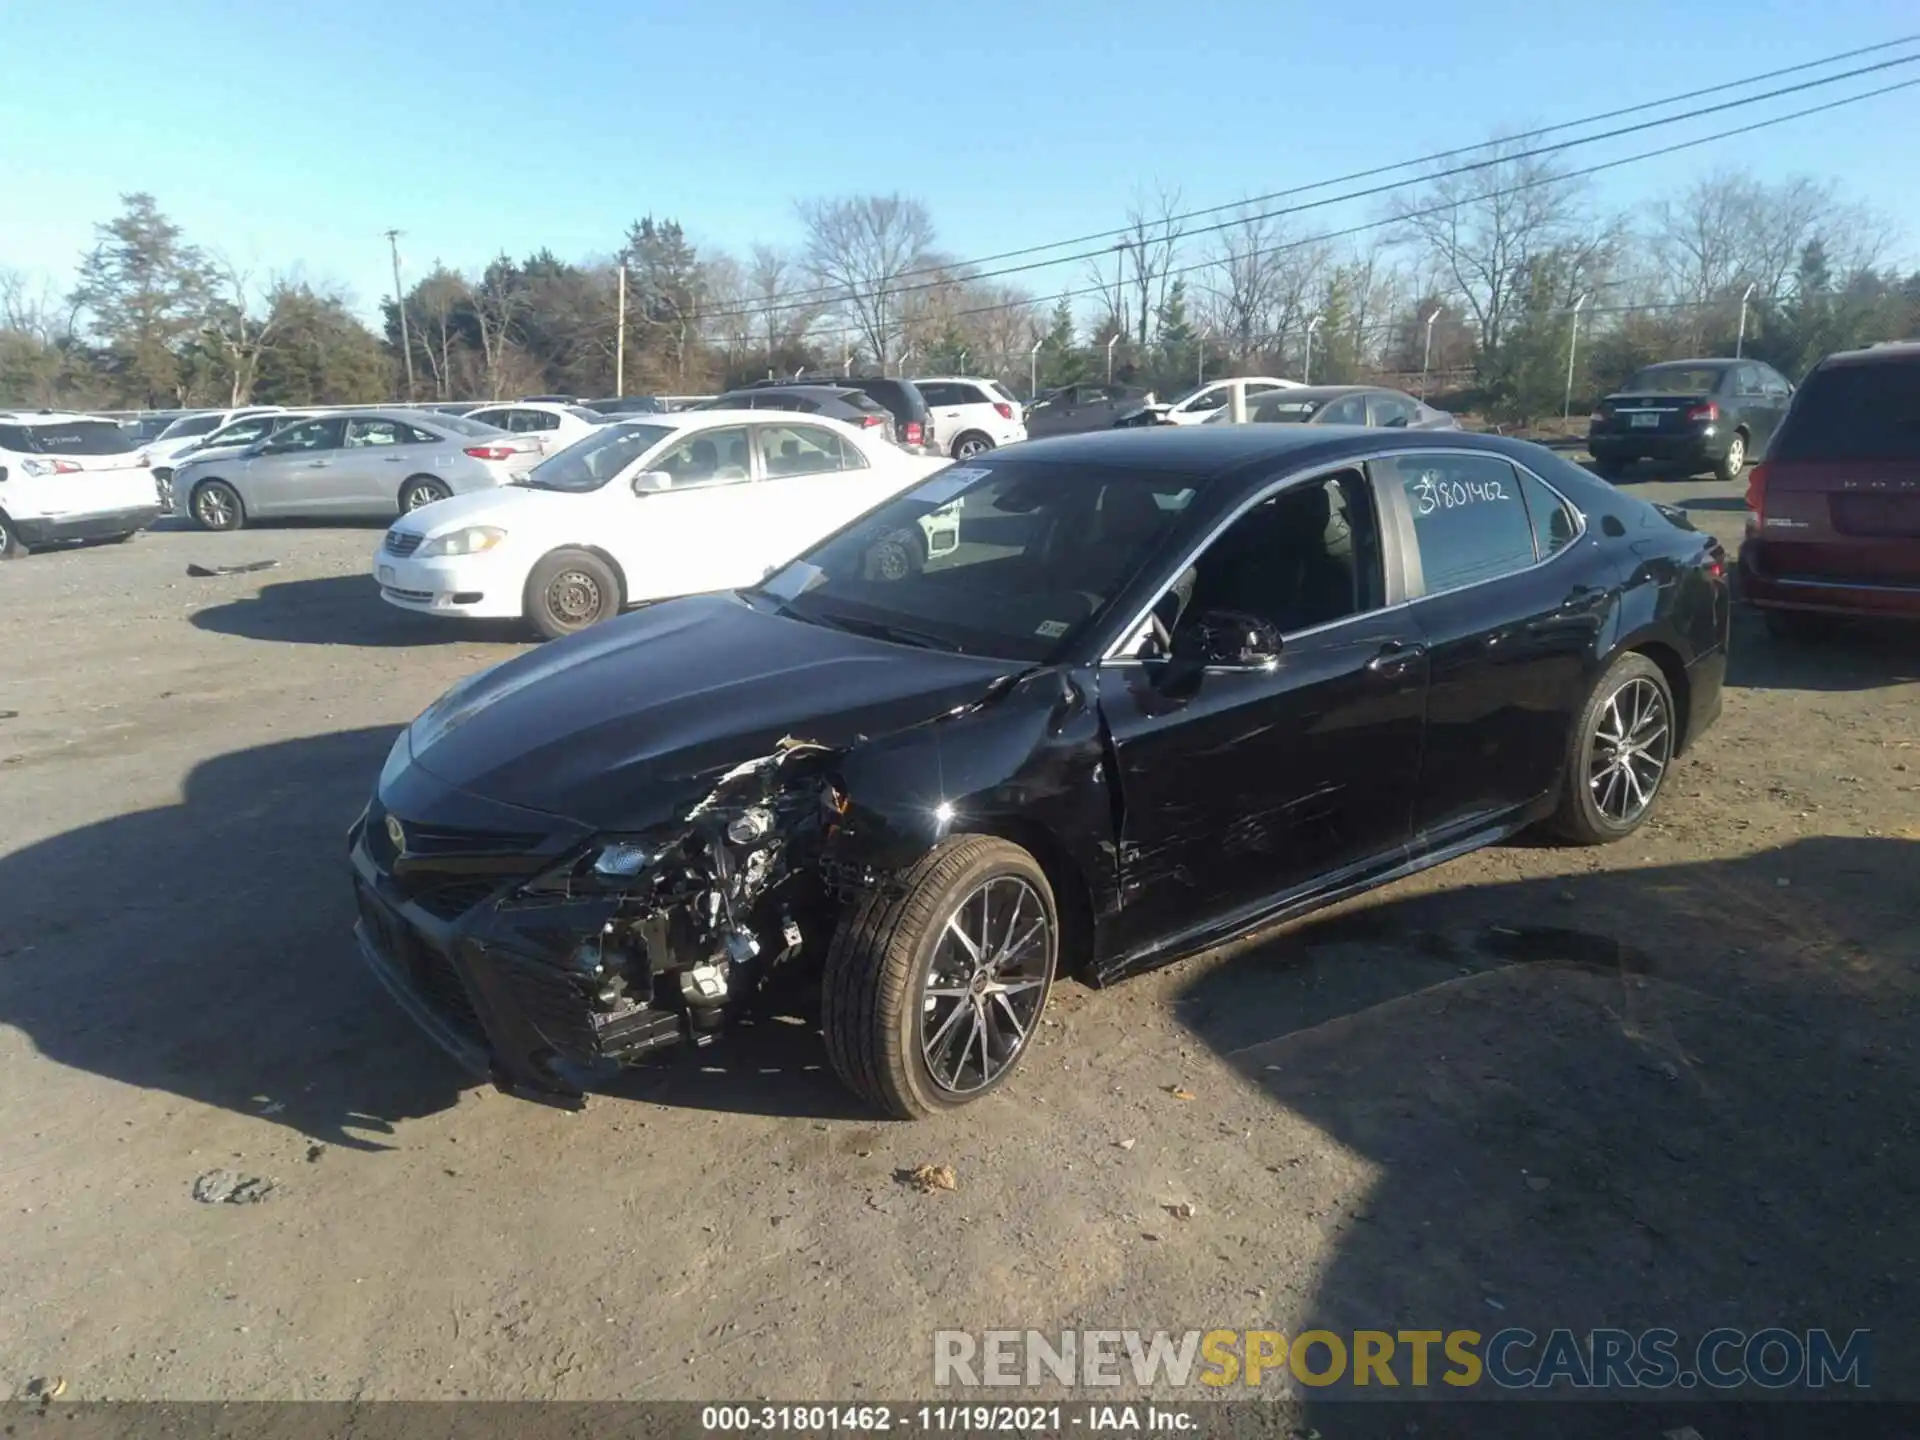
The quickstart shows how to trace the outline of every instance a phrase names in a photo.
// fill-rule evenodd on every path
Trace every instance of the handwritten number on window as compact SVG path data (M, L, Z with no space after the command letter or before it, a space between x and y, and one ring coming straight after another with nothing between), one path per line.
M1421 476L1409 489L1415 504L1416 516L1423 518L1442 510L1453 510L1481 503L1499 502L1509 499L1500 480L1474 481L1448 480L1430 472Z

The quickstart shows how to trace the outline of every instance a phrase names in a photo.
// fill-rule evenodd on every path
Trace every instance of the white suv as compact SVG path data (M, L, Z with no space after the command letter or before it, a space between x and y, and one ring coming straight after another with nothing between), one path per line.
M138 450L128 432L111 419L75 413L0 411L0 561L27 554L29 547L58 541L92 539L124 540L150 525L161 511L146 454Z
M1021 442L1028 438L1023 405L994 380L965 377L927 377L914 380L933 416L936 435L946 441L949 454L962 461L1000 446Z

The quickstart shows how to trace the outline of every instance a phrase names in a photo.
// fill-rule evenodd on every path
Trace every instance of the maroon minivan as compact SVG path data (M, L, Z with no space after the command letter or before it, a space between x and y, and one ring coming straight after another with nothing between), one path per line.
M1750 471L1746 536L1739 556L1743 591L1777 636L1799 630L1819 614L1920 618L1920 340L1840 353L1823 359L1805 379L1763 460Z

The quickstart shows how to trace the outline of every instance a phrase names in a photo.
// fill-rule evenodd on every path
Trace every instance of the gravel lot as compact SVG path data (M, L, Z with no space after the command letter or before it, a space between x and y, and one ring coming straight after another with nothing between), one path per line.
M1256 941L1102 992L1065 988L1019 1082L961 1116L911 1126L877 1122L849 1107L806 1027L773 1025L647 1073L574 1115L468 1088L359 970L343 842L393 733L451 682L521 643L388 610L364 573L378 529L287 528L216 535L161 530L127 545L48 554L0 568L8 631L0 690L0 1396L58 1377L68 1398L925 1396L935 1328L1372 1327L1871 1327L1877 1389L1915 1391L1920 1243L1914 1007L1920 960L1920 651L1912 637L1860 632L1813 650L1781 651L1742 613L1724 718L1674 778L1659 822L1604 853L1522 844L1479 854ZM1738 489L1702 481L1637 486L1737 540ZM197 1204L195 1181L217 1169L273 1182L259 1204ZM957 1190L921 1195L896 1177L924 1161L953 1166ZM194 580L185 567L272 559L269 572Z

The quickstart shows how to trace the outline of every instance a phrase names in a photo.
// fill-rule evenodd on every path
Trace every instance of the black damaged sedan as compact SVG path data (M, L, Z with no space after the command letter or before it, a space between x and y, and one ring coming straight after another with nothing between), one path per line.
M665 1045L710 1039L782 979L817 987L830 1062L851 1089L894 1116L921 1117L983 1096L1016 1068L1058 978L1104 981L1179 957L1543 824L1573 843L1603 843L1633 833L1658 801L1673 762L1718 716L1730 618L1725 554L1677 512L1633 499L1540 448L1495 437L1251 426L1108 432L1025 444L923 481L747 590L665 602L517 658L456 686L399 737L350 841L362 953L400 1004L448 1050L513 1092L570 1100Z

